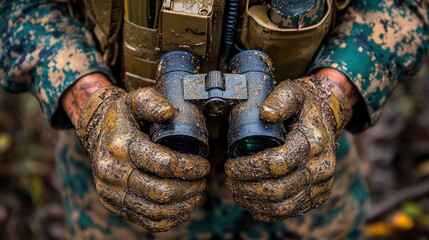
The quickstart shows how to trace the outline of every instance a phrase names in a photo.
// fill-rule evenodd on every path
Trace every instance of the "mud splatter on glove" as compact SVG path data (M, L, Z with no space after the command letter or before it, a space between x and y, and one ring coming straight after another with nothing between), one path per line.
M175 110L169 101L153 88L144 88L128 93L117 87L106 87L93 94L88 102L82 110L78 122L77 131L80 143L87 151L92 162L92 169L97 191L104 207L115 214L132 222L136 223L153 232L166 231L189 220L191 211L200 203L202 191L206 188L204 176L208 174L210 166L207 160L197 156L178 153L160 145L153 143L145 133L140 130L142 125L152 122L164 122L175 116Z
M289 121L290 132L286 136L284 145L266 150L255 155L231 159L225 164L225 170L228 176L226 182L227 187L233 192L233 196L236 202L251 213L254 218L265 222L282 220L290 217L299 216L320 205L329 198L332 186L335 169L336 159L335 155L336 141L352 114L352 110L348 101L339 87L324 77L310 76L290 81L284 81L278 85L266 100L260 110L260 117L268 122L280 122Z

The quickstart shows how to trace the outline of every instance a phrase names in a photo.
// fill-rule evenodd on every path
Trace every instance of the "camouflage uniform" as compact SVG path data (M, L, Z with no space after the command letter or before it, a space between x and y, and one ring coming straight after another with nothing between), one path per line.
M66 221L70 236L74 238L119 239L281 239L317 238L332 239L358 238L363 220L366 194L355 149L350 134L346 133L342 135L337 153L337 168L332 195L326 203L303 216L269 224L254 221L245 211L233 202L230 192L224 187L223 164L226 158L217 158L212 161L212 172L208 178L208 185L204 202L192 215L191 221L166 233L152 234L109 213L99 204L91 174L90 163L83 151L78 145L73 131L58 131L57 164L61 180L66 213ZM338 15L337 26L316 57L309 71L324 67L333 67L345 73L355 85L364 99L355 105L355 114L348 127L351 131L360 131L376 123L389 96L399 81L414 73L422 63L429 35L428 22L428 1L394 0L361 0L351 2L351 6ZM59 103L59 98L66 88L83 75L94 72L101 72L113 79L110 71L97 51L91 36L82 23L70 17L65 5L43 1L11 1L1 0L0 5L0 82L3 88L14 92L31 91L36 95L47 118L54 127L66 127L70 125Z

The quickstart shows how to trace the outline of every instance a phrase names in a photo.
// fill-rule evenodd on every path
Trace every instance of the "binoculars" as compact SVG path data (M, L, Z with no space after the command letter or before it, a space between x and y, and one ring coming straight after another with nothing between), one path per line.
M230 60L230 73L223 73L219 71L212 71L205 74L199 74L199 59L187 51L174 51L166 53L159 59L156 84L157 89L167 97L178 111L177 115L172 121L164 123L154 123L150 128L150 136L153 141L179 152L194 154L205 157L209 154L208 141L208 132L203 111L209 116L216 116L225 115L229 110L228 153L232 158L254 154L268 148L283 145L286 132L283 124L273 124L262 121L259 116L259 109L274 87L273 63L266 53L254 50L249 50L238 53Z

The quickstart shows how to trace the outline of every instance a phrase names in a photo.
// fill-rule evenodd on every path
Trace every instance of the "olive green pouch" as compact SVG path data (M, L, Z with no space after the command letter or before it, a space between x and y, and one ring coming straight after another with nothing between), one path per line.
M153 86L155 84L155 80L157 61L161 54L158 46L159 38L158 30L140 26L125 19L124 21L123 34L123 46L124 68L124 85L126 90L129 91L141 87Z
M258 5L250 6L248 0L242 26L240 40L245 49L258 49L268 53L274 62L275 74L277 81L296 78L303 76L326 35L329 31L332 22L333 10L332 0L326 0L325 5L325 13L321 20L317 23L308 27L296 28L280 28L271 22L268 15L269 9L268 5Z

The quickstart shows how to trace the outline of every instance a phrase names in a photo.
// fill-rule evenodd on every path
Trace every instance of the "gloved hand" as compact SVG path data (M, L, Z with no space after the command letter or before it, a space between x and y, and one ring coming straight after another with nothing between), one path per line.
M237 203L250 212L255 219L263 221L278 221L291 217L301 215L323 203L329 198L335 170L336 159L335 155L336 141L352 114L350 104L339 87L325 78L314 76L288 81L284 81L277 86L263 104L260 110L260 117L269 123L291 121L290 130L285 139L285 145L269 149L251 156L242 157L228 160L224 167L227 174L226 185L232 191L234 199Z
M208 174L210 168L208 161L198 156L178 153L160 145L151 142L147 134L140 131L141 126L150 122L161 122L174 118L175 110L171 103L153 88L144 88L128 93L116 87L107 87L99 90L93 94L81 112L78 123L77 130L80 143L87 151L92 162L92 169L97 191L104 207L113 213L132 222L136 223L153 232L164 231L189 220L191 211L198 205L201 199L201 194L205 187L205 181L204 176Z

